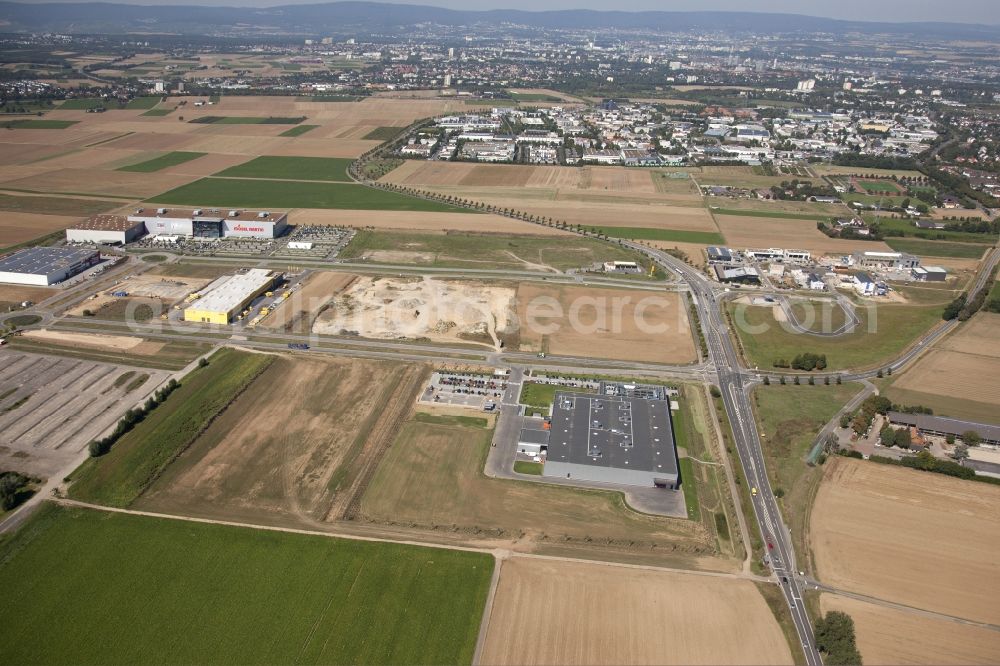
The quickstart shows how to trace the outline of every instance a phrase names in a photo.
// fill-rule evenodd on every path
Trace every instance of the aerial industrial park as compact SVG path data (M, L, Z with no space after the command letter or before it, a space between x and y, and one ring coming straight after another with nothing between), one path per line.
M365 3L243 8L7 3L1 7L0 185L0 582L13 599L0 629L0 655L7 663L738 664L990 664L1000 662L1000 571L992 554L1000 545L1000 137L1000 30L994 26L719 12L486 12Z

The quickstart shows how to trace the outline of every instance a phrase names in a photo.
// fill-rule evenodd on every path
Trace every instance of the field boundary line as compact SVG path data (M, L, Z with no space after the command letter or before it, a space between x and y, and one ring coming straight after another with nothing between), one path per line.
M819 591L856 600L873 605L891 608L902 612L920 615L931 618L979 628L995 632L1000 632L1000 626L993 624L965 618L905 604L842 589L827 586L820 582L811 582Z
M491 620L503 562L509 555L509 551L494 551L494 568L484 608L479 631L472 661L472 666L480 666Z

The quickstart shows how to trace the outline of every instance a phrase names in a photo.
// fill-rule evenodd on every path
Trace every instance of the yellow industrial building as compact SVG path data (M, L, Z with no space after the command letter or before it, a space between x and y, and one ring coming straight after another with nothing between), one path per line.
M247 271L223 278L210 285L207 290L184 310L184 321L227 325L239 313L256 298L270 289L274 284L277 276L270 271L262 269L249 269Z

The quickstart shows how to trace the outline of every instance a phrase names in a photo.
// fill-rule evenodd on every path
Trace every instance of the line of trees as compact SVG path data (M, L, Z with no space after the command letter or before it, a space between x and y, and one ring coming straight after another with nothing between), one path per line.
M106 437L91 441L88 447L90 457L100 457L109 452L116 441L130 431L143 420L175 390L181 384L172 378L163 387L159 389L140 407L127 410L117 424L114 431Z
M822 618L815 621L814 628L817 648L825 655L823 661L828 666L861 666L862 658L856 644L855 630L853 620L849 615L840 611L830 611Z

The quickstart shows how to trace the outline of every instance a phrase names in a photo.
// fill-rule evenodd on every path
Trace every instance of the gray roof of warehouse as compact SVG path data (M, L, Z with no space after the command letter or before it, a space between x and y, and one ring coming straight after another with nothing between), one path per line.
M677 461L668 401L613 397L557 392L554 401L547 462L560 462L664 474L678 474Z
M21 250L0 260L0 272L5 272L27 274L46 274L59 270L63 270L93 255L96 250L47 247L35 247Z

